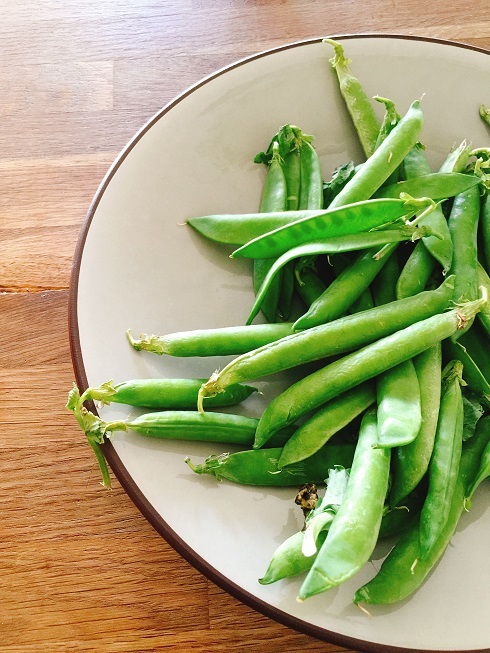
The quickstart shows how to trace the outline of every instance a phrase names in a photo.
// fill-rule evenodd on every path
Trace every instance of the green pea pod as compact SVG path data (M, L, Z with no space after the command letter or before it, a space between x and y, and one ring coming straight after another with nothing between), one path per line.
M453 259L451 267L451 273L456 275L454 301L457 302L474 300L479 295L477 274L478 256L477 237L480 206L480 195L479 188L475 186L457 196L454 200L448 222L450 232L453 243Z
M234 359L220 371L213 374L200 390L201 397L219 393L228 385L276 373L305 363L354 350L364 345L444 310L448 307L454 288L452 277L448 277L438 289L421 293L419 295L371 309L358 314L348 316L324 325L304 331L294 333L280 340L244 354Z
M470 501L476 489L480 484L484 480L490 476L490 441L486 446L483 452L481 459L480 465L478 469L477 473L474 479L468 488L465 495L465 502L467 506Z
M263 446L275 432L351 388L382 373L386 370L420 353L426 349L449 337L471 320L486 302L486 299L481 299L444 313L435 315L396 332L342 358L298 381L270 402L259 421L254 444L256 448Z
M390 466L390 451L386 449L377 449L373 447L377 439L376 411L370 410L364 417L361 424L359 438L356 449L345 496L329 529L328 534L306 578L300 588L298 598L302 600L336 586L350 578L367 562L376 544L381 523L388 486Z
M406 360L380 375L377 380L376 389L378 401L377 415L378 423L378 436L376 447L383 448L401 447L410 443L416 438L422 423L420 387L412 360Z
M269 163L260 206L260 212L286 211L288 207L288 192L285 174L283 168L283 160L279 152L279 144L276 140L272 145L272 156ZM273 323L277 321L277 313L281 287L281 279L279 275L271 281L262 300L261 309L268 322ZM254 260L253 273L253 281L254 293L258 292L272 264L270 260L263 260L259 256Z
M399 276L399 267L398 258L395 251L389 258L373 282L371 289L371 294L374 301L378 306L392 302L396 300L396 281Z
M480 369L478 358L475 359L469 352L462 342L448 340L443 343L443 352L447 360L455 359L459 360L463 365L463 379L470 389L479 397L485 400L488 406L490 402L490 384Z
M451 265L453 252L453 247L450 233L446 218L440 205L422 219L420 223L429 226L439 237L431 236L424 237L424 245L430 253L440 264L443 270L443 274L447 273ZM415 147L407 157L404 162L405 174L407 179L419 178L431 173L430 167L423 152L420 148Z
M277 228L306 217L310 217L315 214L320 216L324 211L286 211L282 212L233 214L214 214L187 218L186 223L201 235L214 242L225 245L240 246L248 242L253 238L258 237Z
M398 167L412 147L418 142L423 123L423 117L419 101L414 101L406 113L391 132L332 201L330 208L338 207L371 198L374 194Z
M370 99L357 78L353 76L349 68L350 61L345 55L342 45L334 40L326 38L323 42L332 45L336 56L329 60L337 75L340 91L350 115L366 157L370 156L375 151L379 133L380 126Z
M414 358L413 363L420 387L421 412L422 420L421 427L415 439L405 446L397 448L392 454L392 466L393 470L392 483L390 490L390 503L392 507L399 505L419 484L427 471L432 453L439 412L441 388L441 368L442 362L441 347L440 343L429 348Z
M308 308L325 290L326 288L324 283L316 273L310 268L303 268L300 273L295 266L295 286L298 294Z
M329 444L300 464L294 464L279 470L278 461L283 451L280 447L256 450L242 451L230 454L226 453L220 455L208 457L202 465L193 465L190 460L186 459L187 463L196 474L212 474L219 480L223 479L243 485L266 486L276 487L299 486L306 483L320 484L324 482L328 469L338 465L344 467L350 467L353 457L355 445L351 444Z
M300 149L300 192L298 209L321 209L323 206L323 181L319 158L317 152L309 141L305 139L301 142Z
M366 382L332 400L299 427L285 445L277 466L281 469L306 459L317 452L335 434L361 414L375 402L376 398L372 382Z
M441 401L432 457L429 466L429 486L427 496L422 509L420 521L420 559L426 558L437 543L446 525L450 512L457 481L462 448L463 422L463 401L461 388L462 378L462 364L458 361L451 361L443 372Z
M480 219L482 238L484 261L486 271L490 270L490 195L487 191L482 203Z
M437 262L427 249L422 239L421 240L416 243L414 248L402 269L398 279L396 288L397 298L401 299L421 292L425 289L434 270Z
M270 584L282 579L296 576L310 570L317 554L307 556L303 554L303 547L305 532L299 531L285 540L275 551L265 574L259 581L263 585ZM403 507L387 511L383 514L379 532L379 538L399 536L405 533L413 524L418 515L421 503L420 495L415 494L408 499ZM316 543L318 551L322 546L334 515L330 513L325 519L324 528L318 533Z
M453 197L471 188L476 186L480 183L477 176L459 173L445 173L437 172L399 182L391 186L384 186L372 195L376 198L395 198L400 197L400 193L406 193L413 197L422 198L429 198L433 200L438 201Z
M401 199L380 199L363 201L333 209L327 209L321 214L315 214L279 228L252 240L233 252L231 257L264 258L270 258L282 255L292 247L311 242L356 234L404 219L412 217L419 208Z
M195 408L199 390L205 379L168 379L136 379L117 384L110 381L96 388L89 388L83 393L82 401L92 400L106 404L115 403L144 408L173 409L188 409ZM231 406L242 402L258 389L251 386L237 384L227 388L225 392L215 397L206 398L205 405L209 407Z
M419 523L415 524L395 546L384 561L377 575L355 593L354 603L383 604L391 604L405 599L417 590L443 554L455 531L465 506L465 497L478 472L483 452L490 439L490 417L484 417L479 422L474 436L467 441L464 446L455 489L447 521L437 541L425 559L420 557L420 534Z
M404 225L400 227L360 233L299 245L290 249L276 259L264 279L261 287L257 293L254 304L247 319L246 324L250 325L257 315L268 292L270 284L274 283L277 274L292 261L307 256L316 256L320 254L333 254L353 251L368 250L368 255L363 255L374 262L370 264L366 263L363 269L365 273L365 278L372 278L367 276L366 266L369 266L369 271L378 271L388 259L384 257L378 260L374 259L372 252L376 252L388 243L396 243L421 237L427 232L425 228ZM314 326L319 323L329 321L325 318L318 322L318 315L324 315L326 310L326 298L336 291L331 289L334 282L325 291L310 307L307 313L295 323L295 328L302 329L305 322L310 326ZM352 290L355 297L346 307L348 295L344 295L344 301L334 309L330 308L332 300L328 301L330 319L338 317L349 308L353 302L360 297L365 288L364 284ZM349 267L349 275L353 274Z
M356 258L351 265L347 268L330 284L322 295L311 305L306 313L296 320L293 326L295 330L311 329L312 327L327 323L344 315L361 296L374 280L397 247L397 243L387 245L382 257L376 257L379 251L378 247L367 250Z
M284 323L282 324L260 324L245 326L224 327L212 329L191 330L182 332L176 332L162 336L142 334L139 339L134 339L128 330L127 335L130 344L136 351L147 351L159 355L167 355L181 357L199 357L233 355L239 355L292 334L292 323Z
M267 569L263 577L259 579L259 584L266 585L276 582L281 579L293 577L308 571L312 566L315 556L305 556L302 551L302 547L304 539L304 531L298 531L288 538L275 550ZM320 547L325 540L328 531L325 529L319 534L317 542Z
M287 191L287 211L297 211L299 207L299 201L301 177L300 156L300 152L298 148L292 148L288 153L284 155L284 162L283 169L286 181ZM322 208L321 203L320 206L310 208Z
M442 257L434 257L427 248L424 239L417 243L402 270L397 283L397 298L403 298L422 291L427 285L436 265L436 258L446 268L448 261L452 263L452 243L445 218L442 215L445 225L439 224L440 234L444 236L446 240L451 242L444 245L434 243L430 236L427 242L434 245L434 253L438 246L446 250L446 255ZM439 173L458 173L464 171L471 149L464 142L450 153L439 169ZM425 176L431 172L425 157L418 156L413 149L411 155L405 159L406 173L410 179ZM441 221L440 211L437 219Z
M480 263L478 263L477 272L478 286L486 288L488 293L490 294L490 278L485 269ZM478 315L478 319L488 337L490 337L490 308L487 304Z

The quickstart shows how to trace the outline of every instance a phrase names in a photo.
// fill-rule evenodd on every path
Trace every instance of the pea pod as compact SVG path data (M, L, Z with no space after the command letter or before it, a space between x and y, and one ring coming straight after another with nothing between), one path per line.
M306 313L296 320L293 326L295 330L309 329L336 319L345 314L362 295L374 280L397 247L397 243L390 243L384 247L384 255L375 259L380 247L369 249L358 255L351 265L347 268L328 286L323 294L311 305Z
M258 313L267 295L269 288L283 268L293 260L306 256L316 256L320 254L334 254L342 252L358 251L363 250L375 251L389 243L396 243L407 240L417 239L427 233L426 229L415 226L405 225L399 227L359 233L301 245L291 248L274 261L263 281L261 288L257 293L254 304L247 319L247 324L251 324ZM321 315L325 310L324 293L311 305L307 314L295 323L297 328L304 328L300 326L306 321L310 322L318 320L317 316L321 309ZM380 263L376 261L370 267L375 270L387 261L383 259ZM360 297L364 288L356 289L356 300ZM340 309L339 306L333 315L339 317ZM319 307L315 310L312 306Z
M490 308L487 304L478 315L478 319L488 337L490 337ZM477 275L478 283L479 287L485 287L490 294L490 278L485 269L481 264L478 264L477 269Z
M406 193L413 197L422 198L429 198L436 201L442 200L453 197L471 188L476 186L480 183L478 177L469 174L455 173L437 172L402 181L392 185L383 187L373 194L373 198L395 198L400 197L400 193Z
M376 447L383 448L401 447L410 443L416 438L422 423L420 387L412 360L406 360L393 367L380 375L377 380L378 407L377 411L378 425L378 436Z
M329 60L337 75L340 90L366 156L369 157L375 151L379 133L380 127L370 99L366 94L358 79L353 76L349 68L350 61L345 55L342 45L334 40L326 38L322 41L334 47L335 56Z
M237 326L195 330L177 332L161 336L142 334L139 339L134 339L128 330L127 335L130 344L136 351L146 351L161 355L167 355L181 357L200 357L242 354L284 337L292 333L292 323L283 323L281 324L259 324L247 326Z
M486 446L484 450L482 455L480 464L474 479L469 486L465 494L465 501L466 505L468 505L476 489L480 484L484 480L490 476L490 441Z
M380 199L363 201L333 209L327 209L323 214L307 217L274 230L252 240L232 253L232 257L245 257L252 258L261 257L268 258L278 256L288 251L291 247L314 241L329 239L340 236L345 236L367 231L385 224L392 223L402 218L409 219L420 208L400 199Z
M454 301L457 302L474 300L478 295L478 284L477 269L478 259L477 236L480 207L480 197L479 188L475 186L457 196L454 201L448 221L449 228L453 244L453 259L451 267L451 273L456 275ZM462 332L457 333L459 337Z
M397 281L396 292L399 299L413 295L424 290L436 266L436 261L427 249L423 240L419 240L416 244L404 266Z
M454 286L452 277L448 277L438 289L382 306L337 320L306 331L296 333L247 353L233 360L220 371L213 374L200 390L200 397L216 394L231 384L275 373L304 363L353 350L367 343L387 335L446 309L452 295Z
M223 479L236 483L244 485L286 487L312 483L320 484L324 482L328 469L336 465L350 468L355 448L353 444L329 444L300 464L294 464L279 470L278 461L282 452L281 447L256 450L241 451L236 453L227 453L207 458L203 464L194 466L188 458L186 462L196 474L209 474L214 476L219 480Z
M260 211L264 212L285 211L288 207L288 192L285 174L283 168L283 160L279 153L279 142L272 142L272 156L268 165L268 169L261 200ZM277 277L269 285L261 305L262 312L268 321L272 323L276 322L277 312L281 286L281 278ZM258 257L254 260L253 271L253 283L254 291L258 292L273 262L267 259L265 260Z
M481 226L482 238L484 261L484 266L487 273L490 269L490 195L487 191L482 203L480 220Z
M284 541L276 550L273 555L265 574L259 581L263 585L273 583L285 578L293 577L308 571L312 566L317 554L306 556L303 552L303 545L305 537L305 531L303 530L295 533ZM417 517L420 506L420 496L415 494L407 499L407 503L403 507L385 512L382 518L379 533L379 538L398 536L403 534L410 528ZM316 543L318 551L322 546L334 515L330 512L330 518L326 518L323 530L318 533Z
M309 572L300 589L298 598L302 600L336 586L350 578L367 562L376 544L381 523L388 486L390 466L390 450L373 448L377 438L376 411L370 410L364 417L361 424L360 432L345 496L331 525L326 538Z
M280 212L232 214L213 214L187 218L186 223L201 235L214 242L226 245L240 246L246 243L252 238L258 237L279 227L309 216L321 215L324 211L278 211Z
M377 447L386 448L392 448L405 445L414 440L418 433L421 423L421 411L420 390L418 380L412 360L406 360L381 374L376 381L378 436ZM396 281L398 277L398 262L395 253L393 253L373 284L373 293L378 305L396 300Z
M300 426L286 443L282 451L277 467L281 469L306 459L317 452L335 434L361 414L375 402L376 397L372 383L366 382L332 400Z
M332 201L329 208L333 208L368 199L379 189L386 180L398 167L406 155L417 142L423 123L423 116L419 101L415 101L393 130L360 168L352 178Z
M427 471L432 453L439 412L441 388L441 368L442 362L441 347L440 343L429 348L414 358L413 363L420 388L421 414L422 419L421 426L416 438L410 443L395 450L392 456L392 466L393 470L392 483L390 490L390 506L397 506L418 486Z
M379 340L332 363L295 383L270 402L259 421L255 438L254 447L262 447L275 432L351 388L420 353L429 347L449 337L468 323L486 302L486 298L474 302L470 302L458 308L420 321Z
M421 223L433 229L439 236L428 236L424 238L424 245L430 253L440 264L445 275L450 268L452 260L453 251L453 247L450 233L446 218L440 205L439 205L422 220ZM415 147L404 161L405 174L407 179L422 178L431 172L430 167L423 152L420 148Z
M405 599L417 590L445 551L456 528L465 506L465 497L478 472L483 451L490 440L490 417L484 417L479 422L474 436L467 441L464 446L456 484L448 518L443 530L426 558L420 558L420 531L418 522L402 538L391 551L375 577L355 592L354 603L383 604L391 604Z
M300 189L298 209L321 209L323 206L323 184L322 175L319 158L316 151L309 140L303 139L299 147L300 157Z
M458 361L453 361L445 369L443 376L443 386L440 409L432 457L429 466L429 486L427 496L422 509L420 521L420 559L427 557L444 530L450 511L457 480L462 448L463 422L463 403L461 387L462 379L462 364Z
M89 388L82 394L82 401L92 400L102 402L106 404L115 403L144 408L173 409L188 409L195 408L199 390L205 379L165 379L135 379L116 384L110 381L96 388ZM227 388L225 392L215 397L206 398L205 403L207 407L231 406L242 402L258 389L251 386L237 384Z

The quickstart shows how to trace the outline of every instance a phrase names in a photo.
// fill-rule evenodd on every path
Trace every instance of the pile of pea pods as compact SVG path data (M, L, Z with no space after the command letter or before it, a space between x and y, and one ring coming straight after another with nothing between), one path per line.
M415 100L402 117L388 98L375 97L386 109L381 123L339 43L326 38L343 98L365 154L364 163L343 162L325 183L313 138L294 125L283 125L255 160L267 169L258 213L190 217L188 225L226 251L233 247L232 257L252 259L255 299L246 325L135 338L127 332L132 348L170 356L234 356L230 363L206 379L138 379L70 392L68 404L98 458L105 486L111 483L101 444L115 431L131 430L146 436L186 439L240 445L243 451L213 455L200 464L185 460L193 471L240 484L307 487L297 496L305 517L304 527L279 546L259 583L266 584L301 575L300 601L334 587L354 576L367 563L380 537L394 537L396 542L375 577L354 594L355 604L390 604L412 595L441 557L477 487L490 473L490 308L486 300L490 286L490 148L472 148L464 143L450 152L438 172L431 171L419 139L424 121L420 102ZM272 400L259 419L219 412L219 407L241 403L257 390L249 382L316 361L322 363ZM152 409L134 420L106 422L85 407L86 401L115 402ZM481 106L480 117L490 125L490 112ZM318 497L316 485L325 486L324 496ZM266 323L253 323L260 311Z

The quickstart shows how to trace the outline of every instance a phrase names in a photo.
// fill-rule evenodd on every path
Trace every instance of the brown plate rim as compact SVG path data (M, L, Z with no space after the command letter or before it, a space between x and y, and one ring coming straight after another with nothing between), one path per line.
M457 650L419 649L392 646L363 640L334 632L306 622L265 602L233 582L211 565L187 544L169 525L147 500L126 469L111 443L107 442L103 446L106 459L119 482L137 508L158 533L186 560L211 581L237 599L266 616L296 631L333 644L368 653L406 653L410 651L416 653L483 653L490 648ZM70 283L68 313L68 325L70 348L76 382L81 390L86 389L88 385L80 342L78 326L78 286L82 256L91 223L103 194L122 163L135 146L152 126L189 95L204 85L229 71L247 63L275 53L293 48L320 43L324 37L317 37L297 41L265 50L232 63L205 77L180 94L156 113L130 140L111 165L95 194L81 228L73 259ZM396 39L420 41L471 50L490 56L490 51L481 47L447 39L392 33L354 33L330 36L336 40L363 39Z

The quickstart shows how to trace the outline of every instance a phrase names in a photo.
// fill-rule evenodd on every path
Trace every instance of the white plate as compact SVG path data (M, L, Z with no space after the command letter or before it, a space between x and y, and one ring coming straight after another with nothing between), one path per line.
M248 262L230 260L224 251L180 224L190 215L256 211L265 171L252 162L255 154L266 147L278 127L289 121L313 135L326 177L336 165L362 158L328 62L332 49L318 40L294 44L246 59L205 79L164 108L133 138L108 173L96 195L80 237L73 272L70 324L74 368L80 386L95 385L112 378L118 381L147 376L208 377L223 360L162 358L130 349L124 331L159 333L243 323L253 302ZM354 590L374 575L386 550L379 550L357 577L339 588L300 604L295 601L298 580L262 587L258 583L276 546L301 525L293 500L294 491L245 488L194 475L183 462L185 454L197 462L223 447L191 443L166 443L119 432L107 452L115 472L144 515L176 549L206 575L240 599L264 613L303 632L361 650L488 650L490 639L488 615L490 577L488 487L480 491L470 514L465 515L442 561L420 590L402 604L386 608L374 607L370 618L351 603ZM478 105L490 102L490 57L483 51L455 44L413 38L368 36L345 37L344 44L353 69L370 95L379 94L393 99L402 114L414 99L422 97L425 122L423 138L431 164L438 165L452 146L466 139L477 145L488 144L489 133L478 117ZM280 378L260 384L264 397L249 400L243 410L257 416L285 380ZM104 418L125 417L128 408L114 405L101 411Z

